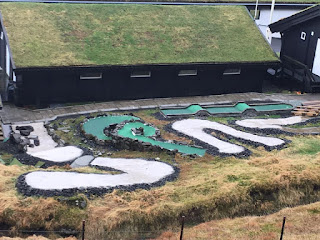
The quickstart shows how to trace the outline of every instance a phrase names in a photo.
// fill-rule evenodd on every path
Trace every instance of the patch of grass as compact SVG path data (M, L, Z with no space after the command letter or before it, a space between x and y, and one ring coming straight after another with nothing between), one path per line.
M320 151L320 144L319 137L317 136L313 137L297 137L295 140L296 143L292 147L292 152L296 154L307 155L315 155L319 153Z
M319 121L315 122L307 122L306 124L300 125L295 124L297 125L291 125L290 128L301 128L316 127L320 127L320 118Z
M231 240L235 239L240 240L269 240L278 239L280 235L283 217L286 216L286 225L284 238L294 240L308 239L315 240L319 238L320 233L320 229L316 222L320 219L319 210L320 202L309 204L309 205L283 209L279 212L266 216L251 216L231 219L229 218L202 223L198 225L185 227L183 236L187 239L220 239ZM178 239L180 234L177 230L176 232L168 231L154 239L158 240L173 239ZM185 223L188 223L187 218Z
M1 3L0 8L9 37L14 60L18 67L37 66L90 65L120 65L171 63L216 62L252 62L279 61L249 16L244 6L178 6L126 4L54 4L30 3Z

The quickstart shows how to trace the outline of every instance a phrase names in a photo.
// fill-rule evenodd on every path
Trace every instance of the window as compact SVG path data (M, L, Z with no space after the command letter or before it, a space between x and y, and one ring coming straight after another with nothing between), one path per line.
M80 80L89 80L98 79L102 79L102 73L84 73L80 75Z
M197 76L197 70L180 70L178 74L178 76Z
M305 32L301 32L301 34L300 38L303 40L307 39L306 38L306 33Z
M149 71L141 71L137 70L139 71L133 71L131 74L131 78L146 78L151 77L151 72Z
M223 74L224 75L239 75L241 73L241 69L239 68L229 68L225 70Z

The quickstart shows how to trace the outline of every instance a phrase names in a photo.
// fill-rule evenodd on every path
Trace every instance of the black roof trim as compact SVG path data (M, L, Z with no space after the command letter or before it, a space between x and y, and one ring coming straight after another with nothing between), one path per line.
M278 21L269 25L271 32L283 32L288 29L294 26L320 16L320 5L316 5L314 6L306 9L299 12L298 13L284 19Z
M228 67L233 66L277 66L281 61L276 61L253 62L204 62L186 63L164 64L150 64L128 65L92 65L84 66L86 65L80 66L46 66L40 67L42 66L36 67L17 67L14 72L18 73L28 71L48 71L53 70L57 71L70 70L78 71L76 70L86 70L84 71L93 70L97 70L120 69L127 69L144 68L149 69L156 68L158 69L162 67L186 67L190 66L195 67L218 66L224 66Z

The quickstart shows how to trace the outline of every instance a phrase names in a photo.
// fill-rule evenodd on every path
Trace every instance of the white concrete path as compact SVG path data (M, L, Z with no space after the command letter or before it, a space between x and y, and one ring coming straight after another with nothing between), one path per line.
M128 186L136 184L152 184L174 173L174 168L166 163L155 161L149 161L142 159L107 158L98 157L91 164L94 166L107 167L123 171L124 173L114 175L106 174L91 174L71 172L57 172L37 171L29 173L24 177L26 182L31 188L46 190L56 190L80 188L84 188L97 187L106 189L118 186Z
M35 146L32 148L27 146L27 154L36 157L49 161L56 162L65 162L74 160L79 157L83 154L83 150L74 146L58 147L57 148L57 144L48 133L45 127L43 122L38 122L34 123L25 124L33 127L35 131L32 131L30 135L38 136L40 142L40 146ZM12 125L12 129L17 133L20 131L14 129L18 126L22 125Z
M269 129L282 129L282 126L295 124L298 123L304 122L308 120L308 118L304 118L300 116L295 116L291 117L285 118L280 118L274 119L276 118L260 119L249 119L239 120L235 122L238 125L244 127L250 128Z
M173 122L172 128L184 134L197 139L210 145L214 147L218 148L220 153L233 154L238 154L246 150L244 147L223 141L216 138L210 134L204 132L204 129L210 129L220 131L228 135L250 141L255 142L271 147L279 146L285 143L283 140L277 138L260 136L249 133L243 132L230 127L219 123L206 120L194 119L188 119L184 120Z

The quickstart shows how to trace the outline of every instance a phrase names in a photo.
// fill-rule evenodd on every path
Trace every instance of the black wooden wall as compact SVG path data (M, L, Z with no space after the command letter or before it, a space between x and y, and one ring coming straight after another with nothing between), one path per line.
M316 46L318 38L320 38L320 18L313 19L311 20L295 26L283 32L282 38L282 43L281 56L285 55L290 57L306 65L310 69L312 69ZM306 39L304 40L301 39L301 32L306 32ZM311 34L313 31L313 37Z
M16 97L20 104L39 104L43 105L56 102L89 101L99 101L163 97L186 96L216 94L254 91L259 92L262 90L262 83L265 78L267 68L276 65L276 63L258 63L256 64L208 64L140 66L93 67L83 68L79 67L46 69L44 68L34 69L30 68L26 69L16 69L17 81ZM87 72L102 72L102 79L88 80L80 80L80 75ZM151 77L141 78L134 78L130 77L132 70L146 70L151 71ZM178 76L179 70L197 69L197 76ZM229 68L241 68L241 75L224 75L223 72Z

